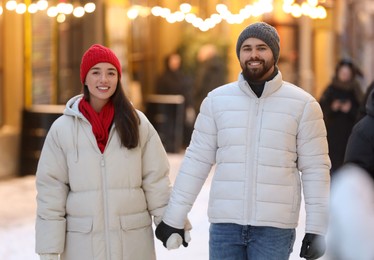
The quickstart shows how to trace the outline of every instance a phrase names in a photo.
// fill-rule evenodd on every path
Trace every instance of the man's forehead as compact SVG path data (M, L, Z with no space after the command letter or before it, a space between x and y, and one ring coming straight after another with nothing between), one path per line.
M246 45L246 46L250 45L248 46L264 46L262 45L268 46L265 42L260 39L251 37L252 38L248 38L243 42L242 46Z

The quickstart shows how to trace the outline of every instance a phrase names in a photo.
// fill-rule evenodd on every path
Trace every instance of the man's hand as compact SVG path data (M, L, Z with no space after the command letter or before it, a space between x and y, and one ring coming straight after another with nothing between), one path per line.
M300 257L309 260L317 259L321 257L325 253L326 249L326 246L324 237L320 235L308 233L306 233L304 238L302 242L301 252L300 253Z
M179 247L182 243L184 247L188 247L188 242L190 242L190 236L188 231L185 232L184 229L179 229L172 227L161 221L161 222L157 227L155 233L157 238L163 242L164 247L165 247L170 250L170 249L174 249L179 248Z

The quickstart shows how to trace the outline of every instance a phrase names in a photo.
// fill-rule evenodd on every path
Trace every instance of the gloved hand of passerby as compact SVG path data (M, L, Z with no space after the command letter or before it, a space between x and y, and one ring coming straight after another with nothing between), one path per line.
M40 254L39 257L40 255L40 260L57 260L59 259L59 255L57 254Z
M324 236L315 234L307 233L306 233L302 242L302 245L300 253L300 257L309 260L317 259L324 255L326 248L325 240Z
M163 242L164 247L165 247L169 250L179 248L182 243L184 247L187 247L191 239L189 232L190 231L186 231L183 229L178 229L170 226L165 223L165 222L161 221L159 225L156 228L156 229L155 233L157 238Z

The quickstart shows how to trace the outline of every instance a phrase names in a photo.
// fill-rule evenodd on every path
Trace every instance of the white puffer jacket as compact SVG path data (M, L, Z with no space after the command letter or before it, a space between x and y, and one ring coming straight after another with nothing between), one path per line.
M91 125L78 109L78 104L82 96L78 96L71 99L67 104L64 114L54 122L49 131L41 154L36 175L37 201L36 236L36 253L41 254L48 254L52 253L61 254L61 259L72 260L92 259L103 260L113 260L156 259L154 244L154 236L152 226L152 217L160 221L170 197L169 164L166 152L156 131L143 113L138 112L140 120L139 130L140 140L138 147L131 149L122 146L117 131L112 127L104 153L99 150Z
M306 207L306 232L321 234L326 232L330 179L329 172L330 166L324 121L320 106L312 96L300 88L282 80L280 71L274 79L266 83L262 96L258 98L241 75L238 81L223 86L211 91L201 105L201 111L198 116L190 145L187 150L173 189L171 198L164 217L165 223L178 228L183 228L184 221L205 181L213 165L217 164L212 181L208 211L209 221L213 223L234 223L242 225L267 226L282 228L295 228L298 223L302 186L304 192Z

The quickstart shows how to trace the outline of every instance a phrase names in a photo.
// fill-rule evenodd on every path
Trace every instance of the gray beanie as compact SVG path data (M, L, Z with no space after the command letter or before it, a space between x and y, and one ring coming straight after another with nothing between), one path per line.
M278 62L280 49L280 39L276 29L272 26L264 22L256 22L246 27L241 33L238 38L236 49L237 57L240 58L240 49L244 41L249 38L256 38L261 40L265 42L270 48L274 56L275 64Z

